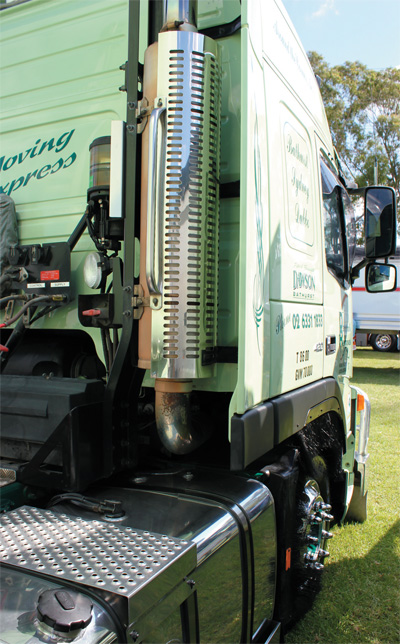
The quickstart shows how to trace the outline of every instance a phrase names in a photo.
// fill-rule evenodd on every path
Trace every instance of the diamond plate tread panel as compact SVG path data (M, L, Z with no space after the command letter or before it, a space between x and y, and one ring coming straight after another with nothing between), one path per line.
M196 546L190 542L150 532L112 524L96 520L91 521L45 510L24 506L0 516L0 561L24 570L42 574L81 585L90 587L106 597L112 596L124 604L124 609L117 612L131 619L134 611L136 617L161 598L196 567Z

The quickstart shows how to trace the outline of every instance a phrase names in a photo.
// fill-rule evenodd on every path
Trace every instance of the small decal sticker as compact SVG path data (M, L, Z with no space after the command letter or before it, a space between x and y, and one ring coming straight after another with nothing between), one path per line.
M52 287L50 288L64 287L68 287L70 286L70 282L52 282L50 286Z
M60 276L60 271L58 270L49 270L47 271L41 271L40 274L40 279L43 281L59 280Z

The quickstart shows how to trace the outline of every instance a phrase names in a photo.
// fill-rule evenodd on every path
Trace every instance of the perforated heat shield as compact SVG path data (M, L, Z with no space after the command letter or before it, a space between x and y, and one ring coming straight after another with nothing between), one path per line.
M190 542L128 527L124 527L96 520L92 521L44 510L24 506L0 516L0 561L15 568L41 574L59 581L60 585L65 581L89 588L112 604L124 624L131 624L178 585L196 566L196 546Z
M162 309L153 312L152 337L152 375L159 378L194 378L212 376L212 369L205 365L217 342L217 309L220 141L220 97L221 73L217 43L197 32L163 32L159 37L158 74L157 91L166 108L164 136L165 166L161 180L163 187L159 244L162 250Z

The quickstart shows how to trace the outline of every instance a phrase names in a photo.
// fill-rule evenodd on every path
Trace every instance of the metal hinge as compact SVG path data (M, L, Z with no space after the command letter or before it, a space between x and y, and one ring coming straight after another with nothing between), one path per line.
M142 286L139 284L134 286L133 290L134 294L133 294L132 298L133 318L139 320L142 316L144 307L150 307L150 296L145 297L144 292Z
M143 97L138 103L136 111L136 117L138 121L137 130L137 134L141 134L145 128L149 117L153 109L146 97Z
M127 74L127 62L123 63L125 64L121 64L119 68L120 70L125 72L125 80L123 85L119 87L119 91L124 92L128 91L127 90L127 78L126 80Z

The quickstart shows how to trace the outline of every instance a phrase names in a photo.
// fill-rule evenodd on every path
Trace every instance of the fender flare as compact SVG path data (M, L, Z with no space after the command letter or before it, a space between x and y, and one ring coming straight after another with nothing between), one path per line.
M289 438L320 417L330 412L336 413L346 427L346 417L340 389L336 379L329 377L318 381L284 394L262 403L240 415L234 415L231 420L231 470L243 470L251 463L265 454Z

